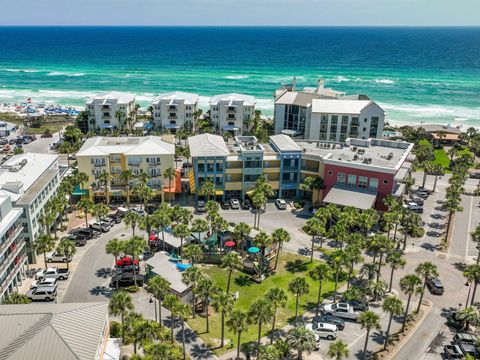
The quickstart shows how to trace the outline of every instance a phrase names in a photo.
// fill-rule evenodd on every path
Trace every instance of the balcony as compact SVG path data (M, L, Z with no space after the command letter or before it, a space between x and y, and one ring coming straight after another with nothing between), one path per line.
M128 163L128 167L129 166L137 167L141 165L141 163Z
M93 167L102 167L106 166L106 163L99 163L95 162L93 165L95 166Z
M301 171L303 171L317 173L319 172L319 168L318 167L314 167L302 166L301 169Z
M0 294L4 292L8 287L12 280L17 274L19 270L20 267L18 267L8 275L3 282L0 287ZM18 257L17 265L18 264L23 264L23 263L26 259L26 254L23 254Z
M161 164L161 162L157 161L159 162L150 162L148 163L149 167L151 167L160 166Z
M285 171L298 171L298 166L283 166L282 170Z
M0 254L4 254L2 253L10 246L13 239L23 230L23 226L22 225L18 225L8 237L4 243L0 245Z
M231 114L235 114L237 111L238 110L234 107L227 107L226 110L227 113Z
M20 254L20 253L24 248L26 244L25 240L22 238L21 240L16 243L15 242L16 247L14 251L13 251L1 262L0 267L0 274L4 274L2 273L7 269L11 262L16 256Z

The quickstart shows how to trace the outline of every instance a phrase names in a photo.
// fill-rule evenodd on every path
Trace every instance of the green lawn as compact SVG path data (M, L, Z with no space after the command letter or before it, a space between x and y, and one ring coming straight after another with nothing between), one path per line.
M271 288L276 286L284 289L288 294L287 307L278 310L276 327L280 328L284 327L289 319L293 319L295 312L295 296L288 292L288 283L296 277L305 277L310 285L310 289L309 293L301 298L300 303L300 309L299 313L304 313L309 307L314 308L317 297L318 283L310 278L307 274L309 269L313 268L320 261L314 261L314 263L308 263L309 259L294 254L286 253L281 253L279 264L276 274L266 278L260 285L249 280L248 276L240 272L236 272L232 275L231 292L239 291L239 298L235 303L235 308L246 310L252 302L261 297ZM210 347L214 347L219 346L221 326L221 318L219 314L215 313L210 316L210 332L205 334L206 324L204 316L197 316L196 319L190 319L188 323ZM213 265L209 266L205 265L200 268L213 279L221 288L226 289L227 279L228 274L225 270ZM247 332L242 334L241 342L243 343L257 339L258 330L258 326L252 324ZM293 271L286 265L296 260L303 260L303 264L297 271ZM236 336L225 327L226 344L228 344L228 338L232 340L236 347ZM323 293L333 292L334 282L325 282L323 288ZM271 327L271 323L263 326L263 336L267 335ZM228 351L227 347L223 347L225 348L214 350L219 354Z
M438 149L434 150L434 157L435 155L434 163L436 163L441 164L444 169L447 170L449 169L450 161L450 159L448 155L444 149L442 148L440 149Z

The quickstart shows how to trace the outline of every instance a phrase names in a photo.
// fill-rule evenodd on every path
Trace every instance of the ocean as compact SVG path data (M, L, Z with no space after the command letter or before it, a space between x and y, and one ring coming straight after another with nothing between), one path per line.
M273 115L273 92L282 84L289 83L295 75L298 87L315 86L318 78L325 78L326 86L351 94L361 93L368 95L385 109L388 121L395 123L412 123L431 122L465 126L480 126L480 28L400 28L246 27L0 27L0 103L25 102L28 97L35 103L48 103L81 106L88 97L100 92L115 90L135 93L140 104L145 107L157 94L176 90L199 93L202 107L207 107L209 95L236 92L254 95L257 99L257 108L267 115Z

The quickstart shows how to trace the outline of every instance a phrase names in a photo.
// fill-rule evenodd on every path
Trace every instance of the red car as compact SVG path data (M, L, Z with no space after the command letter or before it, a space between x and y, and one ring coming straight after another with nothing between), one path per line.
M122 258L117 260L117 265L118 267L122 267L132 265L132 257L130 256L126 256ZM137 267L139 263L138 259L135 259L134 262L136 266L137 264Z

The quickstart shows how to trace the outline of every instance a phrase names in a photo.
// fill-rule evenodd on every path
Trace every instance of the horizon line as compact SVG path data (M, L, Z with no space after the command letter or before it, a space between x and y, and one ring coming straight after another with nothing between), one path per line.
M73 27L115 27L119 28L123 27L125 28L129 27L160 28L480 28L480 25L360 25L362 24L354 25L274 25L276 24L268 25L224 25L220 24L208 25L201 24L195 25L164 25L142 24L109 24L107 25L101 24L23 24L0 24L0 28L17 27L66 27L64 28Z

